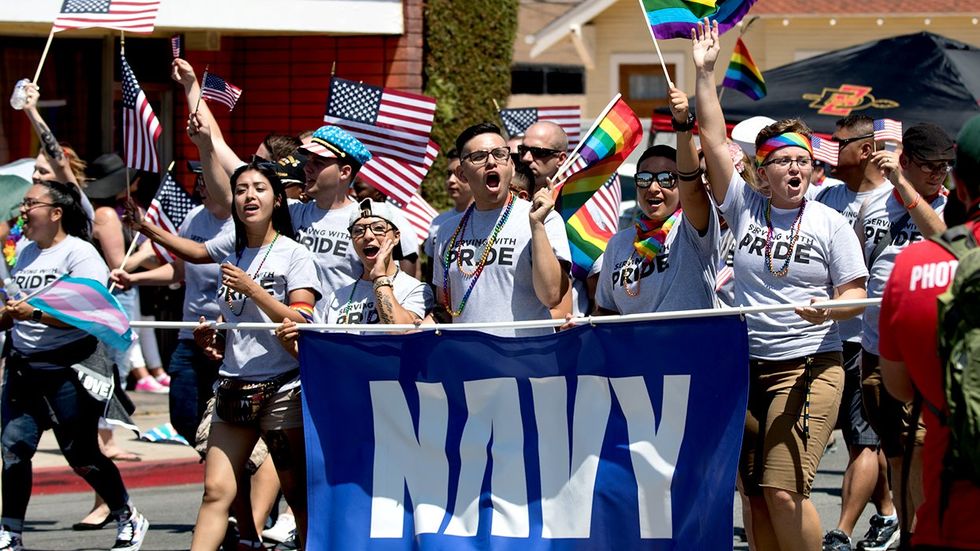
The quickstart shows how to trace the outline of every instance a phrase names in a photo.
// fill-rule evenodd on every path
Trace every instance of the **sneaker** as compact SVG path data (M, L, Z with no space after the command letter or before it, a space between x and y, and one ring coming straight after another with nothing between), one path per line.
M852 551L852 548L849 536L839 529L835 529L826 533L823 539L822 550L825 551Z
M169 393L169 387L164 386L151 376L145 376L136 383L134 390L138 392L161 394Z
M18 533L9 531L5 526L0 529L0 551L23 551L22 536Z
M296 525L294 516L290 514L280 514L274 526L263 531L261 535L264 541L279 543L285 542L289 538L291 533L295 531Z
M168 388L170 387L171 377L167 373L163 373L153 378L161 385Z
M117 520L117 536L111 551L138 551L141 546L148 529L149 523L144 516L133 507L128 518L124 520Z
M857 549L863 551L885 551L900 540L900 531L897 519L891 519L887 520L881 516L876 514L871 517L869 529L862 540L858 542Z
M294 528L289 534L287 538L283 541L275 546L275 551L293 551L298 549L296 537L296 531Z

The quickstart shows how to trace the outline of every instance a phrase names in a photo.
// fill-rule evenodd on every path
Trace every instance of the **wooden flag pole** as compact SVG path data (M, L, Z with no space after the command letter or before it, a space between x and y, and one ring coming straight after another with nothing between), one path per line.
M55 32L53 24L42 53L40 60L33 78L31 82L36 85L40 75L46 59L48 53L53 40L54 34Z
M135 250L138 241L135 235L119 268L121 270L125 270L125 267ZM172 160L164 174L171 172L176 162ZM109 287L109 291L111 294L117 285L114 281ZM128 172L129 170L127 166L127 181L128 179ZM145 220L145 213L143 217ZM162 184L162 178L161 180L161 186Z
M206 78L208 73L209 65L206 66L201 83L201 87L198 100L197 101L194 112L195 114L198 113L199 107L203 96L203 92L204 86L206 82Z
M649 21L647 19L646 24L654 44L665 78L670 88L674 88L674 84L669 74L655 34L652 27L649 25ZM638 0L641 10L644 14L644 18L646 21L646 11L642 0Z
M563 164L561 165L552 180L558 180L560 175L569 168L570 168L575 160L580 157L579 152L589 137L596 129L606 115L615 105L622 96L618 92L599 114L588 131L579 142Z

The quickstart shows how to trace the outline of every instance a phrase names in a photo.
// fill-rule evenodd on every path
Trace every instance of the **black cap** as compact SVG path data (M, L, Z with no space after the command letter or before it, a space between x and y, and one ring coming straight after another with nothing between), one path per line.
M126 165L120 156L114 153L102 155L87 166L86 173L92 179L85 188L86 195L91 199L106 199L114 197L125 189L131 180L127 178ZM135 177L135 170L131 174Z
M278 160L276 164L275 171L284 185L287 187L298 184L302 185L305 184L306 178L304 171L308 156L298 150L297 152Z
M938 125L931 123L922 123L908 128L904 133L902 146L905 153L925 161L952 161L955 156L955 145L953 139Z

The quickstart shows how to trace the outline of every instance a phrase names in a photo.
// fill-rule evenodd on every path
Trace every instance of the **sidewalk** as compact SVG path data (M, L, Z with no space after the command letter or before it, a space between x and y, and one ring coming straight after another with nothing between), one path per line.
M136 434L126 429L115 428L115 440L119 447L140 457L141 461L116 461L128 489L169 485L203 483L204 467L199 461L199 455L189 446L171 443L152 443L138 440ZM33 495L58 494L92 491L90 487L70 468L62 455L52 431L48 430L43 434L36 454L33 459ZM143 432L169 421L168 396L130 392L129 395L137 408L132 418Z

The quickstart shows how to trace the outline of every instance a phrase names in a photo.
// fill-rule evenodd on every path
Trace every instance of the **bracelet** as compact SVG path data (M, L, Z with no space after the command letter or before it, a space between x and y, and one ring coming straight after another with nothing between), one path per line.
M695 124L696 119L693 113L689 112L686 120L681 122L677 121L671 116L671 124L673 129L677 132L687 132L692 130Z
M393 287L393 283L390 277L386 276L382 276L375 279L373 285L375 291L382 287Z
M910 211L911 210L915 208L919 203L922 196L917 192L916 191L916 196L910 204L906 204L904 205L906 209Z
M703 175L704 171L699 167L698 169L692 172L688 173L682 173L678 171L678 176L680 180L687 181L695 181Z

